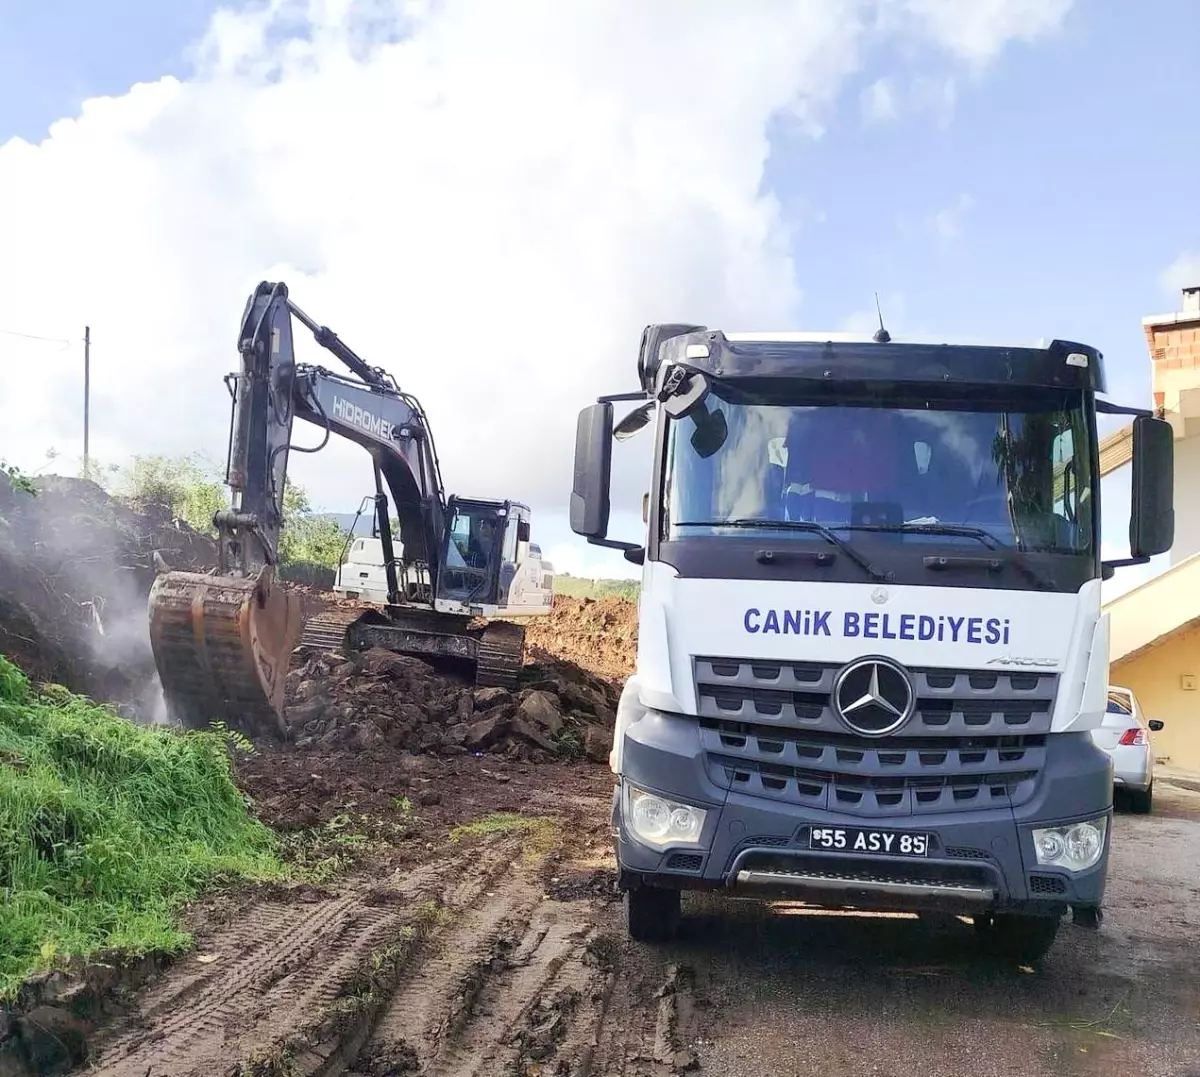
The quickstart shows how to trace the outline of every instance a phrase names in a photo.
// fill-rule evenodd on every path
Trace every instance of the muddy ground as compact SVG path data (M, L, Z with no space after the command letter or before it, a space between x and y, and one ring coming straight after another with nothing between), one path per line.
M173 963L155 956L91 969L83 982L56 974L34 983L0 1037L0 1077L90 1072L103 1077L510 1075L525 1077L646 1077L682 1073L900 1077L975 1074L999 1077L1200 1077L1200 981L1195 942L1200 933L1200 794L1159 784L1153 816L1118 815L1105 921L1098 934L1066 923L1049 957L1034 969L979 958L969 929L955 921L937 928L913 918L816 915L786 904L757 905L688 894L680 939L662 948L628 942L607 831L612 777L602 762L616 693L636 654L636 608L627 602L558 599L553 616L529 631L530 667L517 692L479 697L464 679L381 658L350 671L338 659L294 671L290 694L291 743L264 743L238 761L238 780L264 821L276 828L305 882L219 891L186 912L197 946ZM70 674L70 683L118 698L135 684L96 681L111 664L94 642L96 611L124 608L76 566L42 549L20 615L0 609L0 626L34 675ZM112 557L146 575L164 538L140 534ZM143 672L145 642L134 633L123 671Z
M1118 816L1106 919L1099 933L1065 924L1048 958L1037 969L982 960L973 952L971 931L958 923L934 929L911 918L809 915L785 904L744 904L695 895L687 897L681 938L661 948L627 942L605 825L609 787L607 771L597 766L535 766L469 759L437 784L437 803L393 810L381 845L329 884L232 892L192 911L198 934L196 951L125 1002L125 1010L90 1040L90 1071L103 1077L199 1077L203 1074L502 1075L654 1075L695 1072L724 1077L753 1074L901 1077L955 1075L1200 1077L1200 981L1194 942L1200 929L1200 794L1161 787L1153 816Z

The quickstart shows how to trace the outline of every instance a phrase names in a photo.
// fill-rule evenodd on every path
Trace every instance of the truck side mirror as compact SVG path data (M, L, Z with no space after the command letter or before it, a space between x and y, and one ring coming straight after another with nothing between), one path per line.
M1151 732L1160 732L1164 727L1164 721L1152 719L1148 721L1148 726Z
M531 528L530 521L523 519L519 519L517 529L517 538L518 542L530 542Z
M1131 555L1135 558L1151 557L1169 550L1173 544L1174 531L1173 493L1174 487L1173 464L1174 437L1171 425L1165 420L1143 415L1135 418L1132 427L1132 456L1131 513L1129 531Z
M570 502L570 526L575 533L591 539L603 539L607 534L610 509L610 483L613 425L613 408L611 403L604 402L591 405L582 409L578 416L574 464L573 487Z

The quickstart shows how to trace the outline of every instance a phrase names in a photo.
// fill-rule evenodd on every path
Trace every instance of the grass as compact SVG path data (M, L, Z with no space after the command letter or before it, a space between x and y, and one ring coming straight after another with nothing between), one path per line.
M11 999L23 981L38 972L107 952L178 952L192 941L176 927L179 908L206 887L240 879L284 878L273 833L252 817L233 779L226 738L218 733L178 733L135 726L108 709L53 685L35 692L16 666L0 655L0 941L0 1001Z
M554 593L572 597L598 599L616 597L637 602L640 588L639 581L631 579L593 579L582 577L575 577L565 574L557 574L554 578L553 587Z
M404 823L397 823L363 814L340 813L322 825L279 836L279 856L287 865L294 880L324 885L340 877L368 857L384 853L419 834L422 821L406 797L393 799L393 805L402 815Z
M457 843L467 836L486 836L526 831L531 837L525 847L526 855L533 857L543 856L556 849L561 837L561 827L557 821L549 817L528 816L517 813L498 812L456 827L449 833L449 841Z

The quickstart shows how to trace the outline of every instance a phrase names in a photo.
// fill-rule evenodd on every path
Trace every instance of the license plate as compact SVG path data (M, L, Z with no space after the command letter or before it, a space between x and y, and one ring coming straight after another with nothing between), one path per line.
M851 827L825 827L813 826L810 832L809 846L812 850L897 856L924 857L928 855L930 844L930 835L926 833L870 829Z

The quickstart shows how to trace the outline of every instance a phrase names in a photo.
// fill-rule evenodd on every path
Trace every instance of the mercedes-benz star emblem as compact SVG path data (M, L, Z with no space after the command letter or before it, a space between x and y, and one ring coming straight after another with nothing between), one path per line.
M852 662L841 670L835 681L832 694L833 708L844 724L853 731L868 736L884 736L900 728L912 715L916 701L912 683L903 668L888 659L869 657Z

